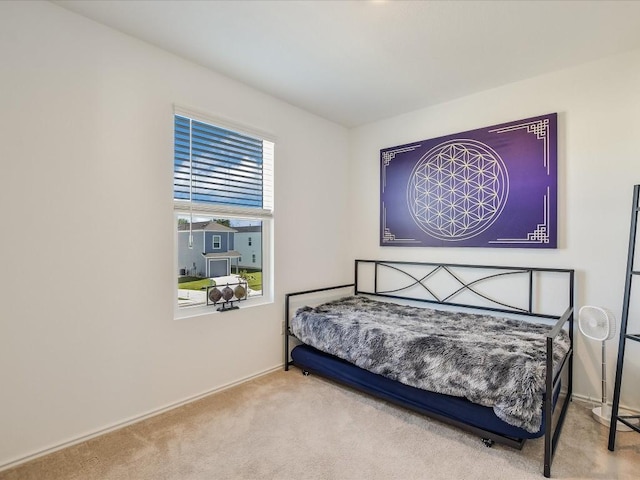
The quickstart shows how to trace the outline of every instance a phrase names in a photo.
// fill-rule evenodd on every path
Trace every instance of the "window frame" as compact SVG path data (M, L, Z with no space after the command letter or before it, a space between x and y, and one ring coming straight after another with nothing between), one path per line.
M212 235L212 249L215 250L220 250L222 247L222 236L220 235Z
M174 266L173 283L176 294L179 272L178 257L178 217L186 215L195 215L227 219L248 220L260 220L262 227L262 295L250 298L237 304L241 309L256 306L274 303L273 266L274 249L273 244L273 224L274 220L273 209L273 179L275 167L275 158L270 159L269 184L264 186L263 195L263 208L234 206L199 203L173 198L173 211L174 219L173 223L174 239L173 246ZM195 110L174 105L173 113L171 117L172 131L172 143L175 143L175 116L182 116L265 141L273 144L273 157L275 157L275 150L276 138L271 134ZM178 302L178 295L174 294L174 320L182 319L220 313L214 307L205 305L179 307ZM175 156L172 149L172 171L174 168Z

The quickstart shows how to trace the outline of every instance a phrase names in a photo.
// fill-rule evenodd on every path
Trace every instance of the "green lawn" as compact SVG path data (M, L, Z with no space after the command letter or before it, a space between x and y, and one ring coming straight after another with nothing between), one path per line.
M213 284L211 280L207 278L203 279L195 280L184 282L179 282L178 286L180 289L197 290L206 290L206 287L210 286Z
M250 289L255 290L262 290L262 272L256 272L252 273L248 273L247 275L248 285Z
M196 290L206 290L207 287L212 285L211 280L207 278L205 279L197 279L194 277L183 279L188 281L179 282L177 286L181 289ZM252 273L248 273L247 276L249 288L253 290L262 290L262 272L254 272Z

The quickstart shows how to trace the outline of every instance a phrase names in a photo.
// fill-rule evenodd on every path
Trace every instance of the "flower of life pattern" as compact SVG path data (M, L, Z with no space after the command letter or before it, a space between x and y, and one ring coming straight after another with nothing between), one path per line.
M407 195L409 210L416 224L426 233L441 240L454 241L463 240L476 236L488 228L496 221L503 209L507 199L509 188L508 174L504 162L494 150L484 143L467 139L456 139L439 144L426 153L415 166L408 182Z

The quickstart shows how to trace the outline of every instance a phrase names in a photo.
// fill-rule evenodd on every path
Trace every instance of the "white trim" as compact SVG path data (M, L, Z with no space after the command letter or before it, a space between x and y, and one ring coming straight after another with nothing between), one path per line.
M0 465L0 472L9 469L38 458L109 433L167 412L206 397L240 385L249 381L269 374L283 368L285 364L280 364L275 366L221 386L170 404L127 419L120 422L113 423L111 425L54 445Z
M179 309L179 311L174 314L174 321L180 321L195 318L200 318L210 314L212 320L219 320L221 313L216 310L212 305L195 305L193 306L185 306ZM271 304L274 302L267 299L262 296L249 297L246 301L241 302L238 310L230 310L224 313L224 319L232 319L233 315L243 310Z
M212 237L212 250L221 250L222 248L222 235L218 234L213 234ZM218 240L218 245L216 248L216 237ZM228 240L228 233L227 235L227 242Z
M580 401L584 403L589 403L592 407L601 406L601 397L595 398L580 394L572 393L572 399ZM619 409L626 410L636 415L640 414L640 411L637 410L626 405L620 404ZM612 402L607 402L607 405L612 406Z
M210 305L195 305L191 306L175 307L178 309L174 313L174 320L179 321L211 315L213 320L221 317L215 317L222 314ZM254 308L272 304L273 300L270 298L265 296L264 289L263 294L259 296L250 297L246 300L241 302L238 310L231 310L224 313L224 318L231 318L236 313L248 308ZM177 304L177 295L176 297L176 306Z
M260 140L266 140L273 143L277 143L275 135L262 130L247 126L217 115L212 115L202 111L189 107L185 107L174 104L174 114L206 123L212 124L216 126L231 130Z
M192 210L195 217L199 214L206 215L215 215L227 218L241 218L245 217L258 218L272 218L273 214L272 210L249 207L245 207L214 205L195 203L192 204L189 200L182 200L174 199L174 212L185 215L189 215ZM192 206L190 211L190 204Z

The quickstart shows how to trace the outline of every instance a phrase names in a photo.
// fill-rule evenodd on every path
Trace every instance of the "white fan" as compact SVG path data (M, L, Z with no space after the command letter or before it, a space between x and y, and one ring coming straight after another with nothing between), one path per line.
M602 393L601 406L595 407L592 411L593 418L603 424L608 426L611 421L611 410L607 403L606 370L606 342L615 336L615 316L607 309L595 306L584 306L580 308L578 316L578 323L580 331L588 338L602 342ZM630 431L631 429L617 421L616 430L621 431ZM624 415L626 413L621 410L617 413Z

